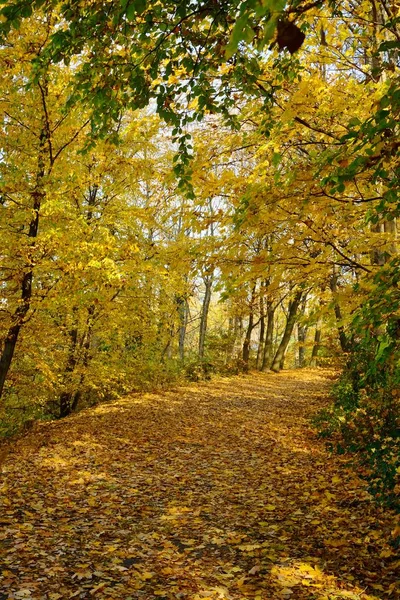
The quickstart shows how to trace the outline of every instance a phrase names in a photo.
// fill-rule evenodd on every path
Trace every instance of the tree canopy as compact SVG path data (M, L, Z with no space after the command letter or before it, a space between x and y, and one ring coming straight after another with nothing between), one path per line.
M141 0L85 3L32 0L6 2L1 11L3 36L33 14L41 14L52 26L35 61L37 75L49 62L69 64L74 73L74 84L69 102L83 101L92 111L92 126L96 132L119 118L123 108L140 109L153 102L155 110L167 123L179 126L203 117L206 112L219 113L233 121L238 107L236 92L259 96L265 55L268 46L278 45L279 49L288 48L292 53L302 45L305 35L297 24L307 12L324 4L323 0L312 2L302 0L288 4L284 1L228 0L146 2Z

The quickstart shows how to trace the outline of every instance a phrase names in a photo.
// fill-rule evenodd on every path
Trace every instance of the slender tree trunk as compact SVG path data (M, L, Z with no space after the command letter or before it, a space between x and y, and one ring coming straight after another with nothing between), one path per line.
M248 326L247 328L242 351L243 369L246 373L249 369L250 350L251 334L253 329L254 315L252 311L249 316Z
M0 359L0 399L2 395L4 387L14 354L20 332L30 308L31 304L33 283L33 263L29 262L26 266L26 270L22 278L20 302L13 315L13 323L7 333L4 341ZM33 251L35 244L35 238L38 236L40 208L45 196L43 188L43 181L45 174L45 163L44 156L47 139L47 131L44 126L40 135L38 161L35 190L31 193L33 214L29 226L28 237L30 240L30 250Z
M299 345L298 352L299 368L304 368L305 366L305 345L306 339L307 329L306 325L298 324L298 341Z
M76 368L80 361L83 367L87 367L89 359L89 354L93 324L93 317L95 309L94 304L88 308L88 316L86 322L86 330L83 335L81 342L78 345L78 327L75 328L70 331L70 345L69 354L65 371L65 379L68 380ZM60 394L59 403L59 417L62 418L72 413L76 409L81 396L81 386L86 376L82 373L76 390L65 391Z
M298 323L297 329L298 337L298 343L299 345L298 350L298 354L299 368L305 368L305 345L308 327L302 323ZM305 294L302 299L300 311L302 318L305 314L307 295Z
M236 315L233 319L232 336L230 345L229 349L229 353L228 360L232 361L237 358L236 352L237 340L241 340L242 328L241 318Z
M257 350L256 365L257 369L261 370L263 353L264 344L265 328L264 302L262 294L260 297L260 322L259 341Z
M89 310L89 314L87 324L88 324L87 331L83 347L84 348L82 361L83 367L87 368L89 361L89 354L91 343L93 325L94 305ZM71 398L70 405L71 403L71 412L74 412L77 408L82 395L82 386L84 382L86 374L86 371L83 371L80 377L79 382L77 389Z
M350 349L350 344L344 329L342 322L342 315L340 306L337 299L337 282L338 276L335 270L330 279L330 288L332 292L333 296L333 306L336 319L339 339L341 348L343 352L348 352Z
M214 278L214 268L212 265L208 265L204 274L203 279L205 286L205 292L202 305L201 313L199 337L199 345L198 350L199 360L203 363L204 358L206 336L207 332L208 316L212 293L212 289ZM212 239L215 234L213 215L214 215L213 200L211 196L208 200L208 205L210 218L209 233ZM206 366L203 364L203 371L206 371Z
M376 82L381 78L382 74L380 55L378 51L378 26L383 24L382 15L380 10L379 3L377 4L375 0L371 0L371 13L373 27L372 36L372 47L373 51L370 59L371 69L371 79Z
M311 356L310 361L310 366L314 366L313 367L317 366L317 360L320 348L321 334L321 330L317 324L316 326L314 338L314 342Z
M207 330L208 316L212 292L213 274L204 277L205 288L205 292L202 305L200 325L199 338L199 347L198 352L200 361L203 361L204 358L205 342Z
M239 346L241 343L242 345L242 341L244 329L243 317L237 317L237 338L239 342L237 349L237 357L238 361L241 360L242 350L242 346L240 349Z
M267 299L267 325L264 344L262 366L262 370L264 371L270 368L272 360L273 354L273 339L274 323L275 309L271 301Z
M175 300L177 301L179 321L180 324L179 329L179 356L181 361L183 362L185 357L185 344L186 332L188 320L188 304L186 298L180 296Z
M283 369L286 352L295 323L297 311L303 296L303 291L298 290L293 299L289 304L289 308L288 315L284 332L271 366L271 371L278 372Z
M78 329L77 327L70 330L69 334L70 338L70 344L67 362L64 373L64 377L67 379L74 371L77 363L77 356L78 334ZM59 417L63 418L68 415L71 411L71 399L72 393L69 391L64 391L60 394L59 401Z
M81 395L81 390L80 388L83 383L85 376L82 372L79 382L78 389L74 391L64 391L60 394L59 401L59 418L63 418L69 415L77 408ZM78 328L74 328L69 333L71 341L67 363L64 373L64 380L68 380L75 370L79 360L78 351ZM87 198L87 205L86 221L89 226L93 219L93 212L95 208L99 188L97 184L89 186ZM91 318L94 312L94 306L90 306L88 312L87 327L87 331L84 335L82 342L84 349L82 362L85 367L88 363L88 356L90 344L91 331L92 327ZM75 312L78 308L74 307Z
M76 390L65 394L61 403L61 396L60 399L60 418L74 412L77 408L82 395L82 388L85 378L85 372L82 372L80 376L78 385ZM89 354L93 322L92 318L94 314L95 309L94 305L91 305L88 310L88 317L86 323L87 329L82 342L83 347L82 366L87 368L89 361ZM98 184L94 184L93 186L89 186L88 199L88 208L86 217L86 221L89 226L92 223L94 210L96 206L97 197L99 190ZM76 357L75 363L70 373L74 371L78 363L78 357ZM74 346L75 344L75 349L73 352L75 353L77 347L77 331ZM65 414L61 415L61 405L63 411Z
M243 369L246 373L249 369L250 352L251 340L251 336L254 326L254 305L256 289L256 284L254 284L251 294L250 307L249 319L242 350Z

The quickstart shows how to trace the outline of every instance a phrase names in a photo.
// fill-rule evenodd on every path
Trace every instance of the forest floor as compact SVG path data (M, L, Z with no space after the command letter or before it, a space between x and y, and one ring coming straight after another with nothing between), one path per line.
M310 427L309 417L328 401L331 372L319 370L302 370L271 374L252 374L182 387L162 394L137 394L85 411L61 421L40 424L14 445L2 466L0 489L0 599L104 599L261 600L286 599L315 600L399 598L400 592L399 574L400 558L389 544L394 515L373 503L363 481L336 456L329 455Z

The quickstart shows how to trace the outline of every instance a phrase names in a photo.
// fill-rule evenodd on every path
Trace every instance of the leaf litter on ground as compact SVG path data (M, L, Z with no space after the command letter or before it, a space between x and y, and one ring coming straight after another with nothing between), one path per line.
M3 465L0 501L0 600L122 599L199 600L204 598L226 600L342 600L368 600L397 598L400 592L399 575L400 558L391 544L394 515L373 502L363 481L340 458L328 454L309 426L310 415L327 403L331 372L319 369L287 371L280 374L251 374L183 387L160 394L137 394L84 411L59 422L43 423L16 444Z

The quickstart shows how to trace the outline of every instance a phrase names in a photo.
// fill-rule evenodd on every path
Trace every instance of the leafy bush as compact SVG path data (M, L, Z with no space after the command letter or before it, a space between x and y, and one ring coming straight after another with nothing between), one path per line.
M369 480L369 488L378 500L399 510L400 506L400 291L397 286L400 274L398 258L382 266L374 280L375 286L366 301L355 314L352 326L353 347L342 375L333 388L334 402L332 406L315 416L314 423L321 437L328 440L329 447L336 452L353 454L362 474Z
M386 394L372 398L361 392L357 405L350 406L345 396L345 403L341 403L341 399L337 396L334 404L330 409L326 409L315 417L314 422L319 431L320 436L328 440L328 447L335 452L353 454L358 465L361 469L360 473L369 480L369 491L380 501L395 508L400 509L400 399L396 397L390 397ZM336 386L336 392L342 387Z
M361 473L369 480L369 490L379 501L399 510L400 505L400 291L396 286L399 277L398 260L385 264L375 277L375 288L370 292L368 300L355 314L352 326L353 347L342 375L333 388L334 402L332 406L315 416L314 421L320 436L327 440L330 449L342 454L353 454Z

